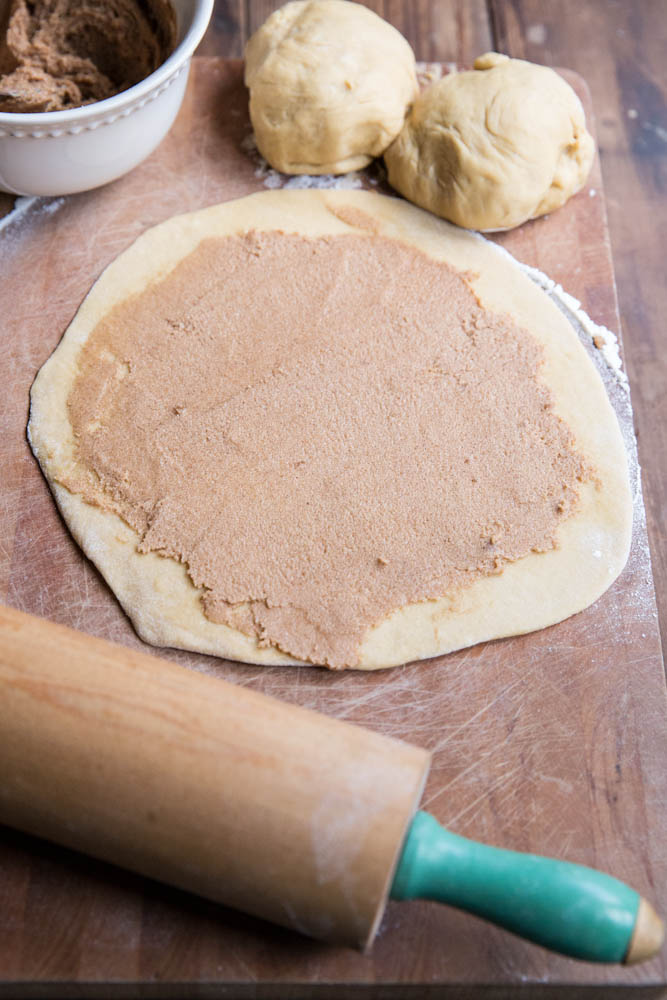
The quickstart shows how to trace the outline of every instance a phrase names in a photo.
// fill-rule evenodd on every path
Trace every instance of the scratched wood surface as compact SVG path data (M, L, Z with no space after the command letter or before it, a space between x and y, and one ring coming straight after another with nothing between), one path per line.
M445 658L374 675L337 674L306 668L254 668L170 650L165 655L185 664L428 746L436 753L424 803L440 820L459 833L498 844L568 858L615 872L667 912L667 849L662 836L667 820L667 709L641 496L637 495L632 559L620 580L591 610L541 633L483 645ZM662 959L628 970L598 968L553 956L463 914L430 904L391 904L371 957L317 944L8 830L0 831L0 995L19 996L175 996L306 997L317 996L501 996L549 994L599 987L603 996L641 986L653 992L666 982ZM99 270L148 226L172 214L285 182L264 167L248 145L249 127L240 63L198 58L181 117L157 153L128 177L95 193L23 204L2 231L7 295L4 302L2 369L4 392L0 414L0 600L131 646L141 645L110 593L70 540L25 441L28 389L35 372L49 354ZM597 321L618 329L600 175L597 166L588 187L562 211L501 238L518 257L551 273L578 297ZM593 349L632 450L632 417L627 398Z

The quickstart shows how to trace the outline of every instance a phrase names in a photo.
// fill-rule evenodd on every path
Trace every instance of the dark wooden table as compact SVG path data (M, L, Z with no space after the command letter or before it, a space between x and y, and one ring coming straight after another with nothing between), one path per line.
M366 0L366 5L397 27L410 42L418 60L471 63L475 56L491 49L546 65L573 68L588 82L593 98L611 235L626 360L632 391L663 646L667 650L667 359L665 256L667 252L667 216L664 199L667 180L667 3L663 0L389 0ZM241 58L245 41L273 10L281 5L280 0L217 0L211 26L198 53Z

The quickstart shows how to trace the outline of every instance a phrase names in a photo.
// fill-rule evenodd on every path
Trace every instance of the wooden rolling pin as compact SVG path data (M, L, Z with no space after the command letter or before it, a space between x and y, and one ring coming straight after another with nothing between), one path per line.
M617 880L581 866L483 846L444 831L430 815L416 812L431 758L424 750L83 634L7 608L0 608L0 821L319 938L368 948L376 932L390 891L394 898L433 898L475 912L551 948L594 961L638 961L654 955L661 944L661 923L647 902Z

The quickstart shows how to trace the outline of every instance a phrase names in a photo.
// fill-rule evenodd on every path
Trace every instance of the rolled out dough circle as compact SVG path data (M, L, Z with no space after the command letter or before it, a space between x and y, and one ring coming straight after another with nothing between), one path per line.
M541 376L551 389L556 411L572 429L577 450L595 467L596 479L582 485L579 508L559 528L558 547L545 553L534 553L506 566L499 575L483 577L453 595L400 608L368 630L360 648L360 669L377 669L445 653L483 641L528 632L554 624L592 604L622 571L629 551L632 511L626 456L618 423L600 378L572 326L547 295L526 276L514 260L487 241L397 199L362 191L299 190L265 192L170 219L146 232L106 269L89 293L52 356L41 369L31 391L29 439L64 518L78 544L99 569L144 641L158 646L173 646L256 664L293 664L299 661L228 626L209 621L201 610L200 593L192 584L183 565L155 553L139 554L137 534L115 514L91 505L58 483L76 461L75 442L68 416L67 399L76 377L78 352L101 318L113 307L167 274L206 237L277 229L310 237L358 232L355 219L371 215L379 234L414 245L429 255L475 275L472 284L484 307L509 313L542 344L546 356Z

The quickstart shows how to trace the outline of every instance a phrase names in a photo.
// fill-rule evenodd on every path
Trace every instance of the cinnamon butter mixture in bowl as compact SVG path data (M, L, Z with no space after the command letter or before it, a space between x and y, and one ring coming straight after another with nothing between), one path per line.
M4 18L0 18L0 113L36 113L68 110L106 99L127 89L147 77L163 63L176 45L176 19L170 0L21 0L12 0L4 6Z
M184 98L191 58L206 30L214 0L101 0L0 0L0 191L26 196L60 196L90 190L120 178L149 156L171 128Z
M79 355L66 407L75 442L75 461L57 476L61 487L120 517L138 534L138 550L181 562L199 593L204 617L296 659L337 668L358 666L363 637L397 609L462 593L481 578L502 574L508 564L557 547L560 526L577 511L579 492L595 473L575 447L571 430L556 411L551 390L541 377L543 347L508 314L483 308L471 285L472 276L408 243L382 234L362 212L340 209L340 216L358 227L344 234L307 235L277 230L206 237L169 272L113 308L94 326Z

